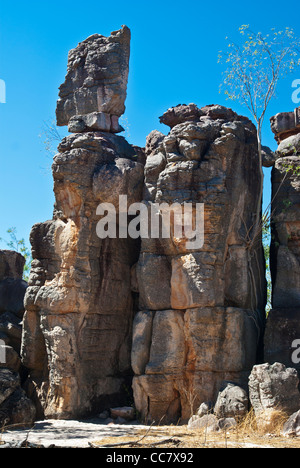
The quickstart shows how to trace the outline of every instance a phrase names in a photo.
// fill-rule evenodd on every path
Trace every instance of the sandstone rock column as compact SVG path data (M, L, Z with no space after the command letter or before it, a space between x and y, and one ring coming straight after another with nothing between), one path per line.
M25 263L24 257L18 252L7 250L0 250L0 339L7 347L6 352L13 356L16 365L14 370L19 370L20 362L18 355L20 351L22 322L24 311L24 296L27 288L27 284L23 279L23 271Z
M31 233L32 254L34 259L25 301L26 309L23 332L22 353L23 363L29 370L28 387L40 407L41 414L53 418L75 418L98 412L112 404L121 404L127 394L125 386L131 384L130 348L134 303L131 287L131 267L138 260L139 240L99 238L95 229L100 218L96 213L98 204L105 202L112 203L118 212L118 195L127 195L129 203L142 200L143 165L137 162L136 151L124 138L114 134L117 129L114 117L123 114L128 71L130 31L124 27L107 38L97 35L90 37L70 53L66 81L61 87L57 110L58 125L69 125L69 130L77 132L63 139L58 148L59 152L54 159L53 168L55 203L53 219L34 226ZM111 123L106 127L102 124L103 120Z
M169 422L186 421L202 401L215 401L222 380L231 380L242 385L247 385L247 378L256 361L264 323L265 289L264 264L261 239L251 246L251 241L259 190L259 171L256 132L253 124L247 119L222 106L210 106L200 109L193 104L169 109L160 120L172 128L167 137L154 130L147 139L146 152L144 202L149 205L153 203L165 204L204 203L205 218L203 247L187 248L187 239L174 236L174 230L171 238L142 239L141 252L136 268L140 310L134 320L132 363L135 374L133 385L136 406L145 420Z
M289 367L294 367L300 369L299 356L293 354L297 349L296 341L300 339L300 253L299 249L300 235L300 129L299 111L300 107L293 112L278 114L271 119L271 125L279 144L276 154L276 161L272 173L272 235L270 256L273 291L272 304L273 309L270 311L267 322L265 338L265 361L271 363L280 362Z
M71 132L80 132L89 129L118 133L121 129L118 123L118 118L124 113L129 67L130 43L130 30L124 25L121 30L112 32L108 38L98 34L92 35L82 42L74 49L69 52L67 74L64 82L60 87L59 98L56 112L58 125L68 125Z
M24 311L24 306L23 304L27 283L22 279L25 260L21 254L14 251L4 250L0 250L0 423L1 427L18 424L22 424L30 426L34 421L35 417L35 408L32 402L27 397L22 387L24 376L24 370L21 365L20 352L22 328L22 322Z

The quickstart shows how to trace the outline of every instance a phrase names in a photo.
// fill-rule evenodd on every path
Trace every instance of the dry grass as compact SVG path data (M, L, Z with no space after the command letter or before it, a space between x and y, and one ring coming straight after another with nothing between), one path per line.
M280 411L273 412L272 416L267 415L264 421L268 424L258 424L252 411L250 411L246 417L235 427L219 432L210 432L204 429L190 429L186 426L154 426L149 429L141 428L137 428L135 436L119 437L109 437L93 443L94 447L106 446L113 443L116 450L121 443L122 448L151 448L151 446L165 448L274 448L300 448L300 438L286 438L281 435L283 425L287 419L287 415Z
M135 432L127 436L120 436L114 435L103 437L101 440L95 441L90 445L96 448L105 447L112 444L115 449L121 448L174 448L178 449L183 448L191 448L195 449L202 448L300 448L300 438L287 438L281 435L283 426L288 418L288 415L279 410L263 413L258 421L254 414L253 409L236 426L229 429L218 432L210 432L208 428L196 429L190 429L187 425L175 426L136 426ZM0 428L0 446L2 437L3 428Z

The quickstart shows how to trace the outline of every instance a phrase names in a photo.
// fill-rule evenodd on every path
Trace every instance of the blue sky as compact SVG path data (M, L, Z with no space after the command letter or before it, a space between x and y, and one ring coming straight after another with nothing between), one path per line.
M272 27L279 28L292 27L300 35L297 1L291 1L286 9L279 1L254 1L246 3L239 1L155 1L147 2L134 0L106 2L58 1L0 2L0 78L6 82L6 104L0 104L0 237L5 237L6 230L15 225L19 237L24 237L28 241L30 230L33 224L51 219L54 202L50 155L45 149L42 134L45 122L51 122L54 118L59 85L63 82L66 71L68 51L91 34L97 33L108 35L125 24L130 27L132 34L129 82L125 116L129 124L129 141L133 144L144 146L146 137L154 128L166 133L168 129L160 124L158 118L168 108L177 104L194 102L199 106L216 103L231 107L238 113L249 116L246 110L237 104L227 100L219 91L223 68L217 62L218 52L226 47L225 36L237 38L239 25L249 24L253 30L265 32ZM293 79L300 79L300 69L295 74L282 81L278 89L278 98L270 105L263 134L263 143L275 150L276 144L269 127L268 119L278 112L294 110L295 104L291 101ZM268 177L271 171L266 171L266 200L269 193ZM66 129L61 128L61 134L66 135Z

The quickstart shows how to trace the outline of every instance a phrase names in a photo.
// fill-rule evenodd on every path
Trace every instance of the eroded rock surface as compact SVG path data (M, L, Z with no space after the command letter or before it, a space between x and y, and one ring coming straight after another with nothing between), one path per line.
M275 136L276 142L280 143L287 138L291 136L299 133L300 129L300 106L292 112L287 112L279 113L274 116L270 119L271 123L271 128Z
M171 127L170 133L163 138L157 131L151 133L146 144L146 154L144 200L150 210L153 203L179 204L194 203L192 219L196 219L196 203L204 203L205 223L205 237L203 247L186 245L188 240L184 235L175 237L176 217L172 218L171 225L172 235L168 238L142 239L141 252L136 269L140 311L135 317L133 331L132 364L135 375L133 383L135 403L144 418L157 421L174 422L181 418L186 421L191 415L191 405L197 408L202 401L215 401L222 380L245 382L256 360L263 324L265 294L264 271L261 244L259 239L253 251L248 247L251 240L248 236L254 223L259 190L259 169L255 129L250 121L221 106L209 106L199 109L194 104L170 109L160 119Z
M242 388L230 382L226 382L221 388L214 408L214 413L217 417L222 418L233 418L238 420L245 416L249 409L249 401L247 392Z
M115 215L119 214L119 195L127 196L128 204L142 200L143 178L143 164L138 162L137 151L122 137L115 135L119 117L124 111L127 84L130 41L130 31L126 26L107 37L99 35L91 36L69 53L68 69L65 83L60 88L60 99L57 106L57 120L59 125L69 125L69 130L75 133L62 140L53 164L55 203L53 219L34 226L31 233L33 261L29 284L25 300L26 310L24 321L22 345L22 361L29 371L27 388L39 408L40 416L66 419L83 416L125 403L131 383L131 366L130 361L132 321L135 308L134 294L131 288L131 268L138 261L139 239L119 238L119 224L116 216L116 234L113 238L99 235L97 227L104 209L99 214L97 208L102 203L111 203L115 209Z
M9 367L18 372L20 365L19 353L21 344L22 322L23 316L25 311L24 306L24 298L27 286L27 283L22 279L25 260L22 255L14 251L4 250L0 250L0 338L1 342L0 347L0 354L5 356L4 362L0 362L0 367Z
M22 280L25 258L20 254L14 251L4 250L0 250L0 423L1 427L17 424L32 425L36 414L34 405L27 396L22 387L22 377L24 374L24 370L21 365L20 353L22 329L22 322L24 311L24 297L28 283Z
M114 132L122 131L118 123L118 118L124 113L129 67L130 45L130 29L124 26L120 30L112 32L111 36L107 37L97 34L92 35L69 52L67 74L64 82L60 87L59 98L56 111L58 125L70 125L70 132L78 132L90 130L96 130Z
M55 203L53 219L34 226L31 233L33 264L25 300L26 309L22 339L22 362L29 372L27 390L36 403L40 417L68 419L81 417L125 404L134 372L133 387L135 406L144 421L168 422L187 421L202 401L216 401L221 382L230 380L241 386L245 384L261 349L261 340L264 323L265 288L263 251L260 238L252 239L259 197L260 177L256 130L249 120L222 106L210 105L199 109L194 103L169 109L160 119L172 129L167 136L157 131L151 132L144 149L132 146L116 134L120 130L118 119L124 111L128 70L130 31L125 27L106 38L99 35L91 36L70 52L66 80L61 87L57 110L58 125L68 125L71 134L60 143L53 165ZM124 225L116 219L116 236L99 237L99 217L105 210L97 211L100 203L113 206L116 215L124 213L120 195L127 196L127 206L143 201L140 228L141 239L123 233ZM169 220L171 231L152 234L153 222L163 220L164 207L152 212L154 204L163 205L174 210ZM186 203L189 207L184 233L178 231Z
M299 211L300 197L300 127L297 134L290 136L281 141L276 152L276 161L272 173L272 233L270 257L272 280L272 309L268 316L265 338L265 361L272 363L279 361L290 367L300 368L298 356L294 354L297 349L297 341L300 336L300 314L299 310L300 302L300 215Z
M30 370L29 384L36 392L44 413L47 417L62 418L80 417L93 411L99 411L111 404L119 405L126 396L124 385L130 386L130 364L131 332L134 304L130 281L132 265L138 260L139 245L137 240L128 239L99 239L96 229L100 217L95 214L100 202L114 202L119 194L128 195L129 200L138 201L142 198L143 166L135 161L134 149L122 138L111 134L94 132L81 135L72 135L63 140L59 147L60 153L54 158L53 171L56 202L53 220L33 226L31 234L32 251L34 259L25 301L26 309L23 333L22 356L24 365Z
M283 426L282 433L285 437L299 437L300 435L300 410L298 410L298 411L292 414Z
M288 368L280 363L275 363L271 365L268 362L263 364L254 366L249 379L249 394L250 400L257 418L264 417L264 414L269 411L282 411L289 415L291 415L298 410L300 406L299 380L296 369Z

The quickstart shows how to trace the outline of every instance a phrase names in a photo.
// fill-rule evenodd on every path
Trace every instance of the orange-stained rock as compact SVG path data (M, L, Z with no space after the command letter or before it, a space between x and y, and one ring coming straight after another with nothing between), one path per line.
M112 405L126 404L125 386L130 386L131 367L130 362L132 321L135 307L131 284L131 270L138 258L140 240L128 239L102 239L97 236L96 227L100 217L96 214L97 206L108 197L106 179L110 180L110 193L128 195L128 200L139 202L142 198L143 166L135 160L135 150L121 137L107 133L91 132L84 135L72 135L64 139L59 147L60 153L54 157L53 169L55 201L53 220L35 225L31 233L32 252L34 257L25 303L27 309L24 321L22 351L23 363L29 370L28 389L40 406L41 416L65 419L76 418L96 413Z
M163 238L162 234L156 238L142 239L140 255L136 270L140 296L140 312L133 325L132 364L136 375L133 382L135 404L142 417L150 421L173 423L187 421L202 402L216 400L222 380L232 380L242 386L247 387L247 378L260 353L264 326L265 287L263 250L260 235L250 249L260 184L256 129L249 120L222 106L209 106L197 110L196 105L180 106L167 111L160 120L171 127L170 133L163 138L155 132L151 133L146 144L147 154L145 173L144 201L151 207L151 203L177 205L183 210L185 203L193 203L191 227L196 226L196 204L204 204L204 242L201 246L189 243L185 230L180 237L176 232L179 223L175 213L171 218L170 238ZM163 208L158 215L163 219Z

